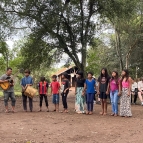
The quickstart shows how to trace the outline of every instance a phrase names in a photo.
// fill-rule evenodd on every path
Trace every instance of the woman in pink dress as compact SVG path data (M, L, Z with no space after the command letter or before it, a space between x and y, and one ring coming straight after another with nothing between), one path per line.
M131 81L132 81L130 77L129 76L129 71L126 69L122 71L121 86L122 90L122 94L120 98L120 116L125 117L130 117L132 116L131 109L131 95L130 97L131 93Z

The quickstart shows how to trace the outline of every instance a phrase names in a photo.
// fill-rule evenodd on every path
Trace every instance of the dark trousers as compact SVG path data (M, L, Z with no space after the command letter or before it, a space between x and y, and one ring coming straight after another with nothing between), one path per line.
M44 94L40 94L40 107L42 107L43 97L45 99L45 103L48 108L48 100L46 95Z
M29 98L29 106L31 112L33 109L33 99L25 95L23 94L25 93L22 93L23 103L23 109L26 110L27 110L27 98Z
M66 109L68 108L67 103L67 94L62 94L62 98L63 108Z
M132 103L136 103L138 94L136 91L135 94L133 95L131 93L131 103ZM134 95L134 98L134 102L133 101L132 97L133 98Z
M87 101L87 110L89 111L93 111L93 105L94 95L96 94L92 93L87 93L86 97Z

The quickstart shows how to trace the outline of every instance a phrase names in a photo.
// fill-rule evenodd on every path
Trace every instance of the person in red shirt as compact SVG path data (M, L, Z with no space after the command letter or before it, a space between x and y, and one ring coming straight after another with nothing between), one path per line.
M41 80L38 85L39 89L40 103L40 110L38 111L42 111L42 105L43 97L45 99L45 103L47 108L47 112L49 112L48 105L48 101L47 97L48 93L47 95L48 89L48 84L45 80L45 77L41 77Z
M51 95L53 95L53 103L55 107L54 111L59 112L59 93L60 85L58 81L57 80L57 76L55 75L52 76L51 89Z

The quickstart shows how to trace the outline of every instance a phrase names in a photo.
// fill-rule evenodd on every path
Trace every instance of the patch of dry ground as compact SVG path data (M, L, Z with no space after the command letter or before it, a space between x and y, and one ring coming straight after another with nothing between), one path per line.
M4 107L2 99L0 102L0 117L1 121L0 126L0 143L27 143L31 141L33 143L143 143L143 107L139 105L133 105L132 108L133 118L111 117L110 115L111 109L111 105L108 106L108 112L109 112L107 116L103 116L99 115L100 109L101 109L100 105L95 105L93 110L95 110L93 115L79 115L74 112L74 97L72 91L68 97L69 113L61 113L47 112L44 105L44 112L37 112L39 104L39 98L34 97L34 112L30 113L30 112L25 113L22 109L22 99L17 97L16 109L17 113L4 113ZM50 96L49 101L49 106L51 112L54 109L52 104L52 100ZM60 109L62 109L62 105L60 102Z

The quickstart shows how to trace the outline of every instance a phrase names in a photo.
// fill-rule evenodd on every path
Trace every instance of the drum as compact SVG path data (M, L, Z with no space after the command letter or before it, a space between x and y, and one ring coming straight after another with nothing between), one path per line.
M31 98L32 98L36 95L37 91L37 89L36 89L31 86L27 86L24 92L24 96L25 95Z

